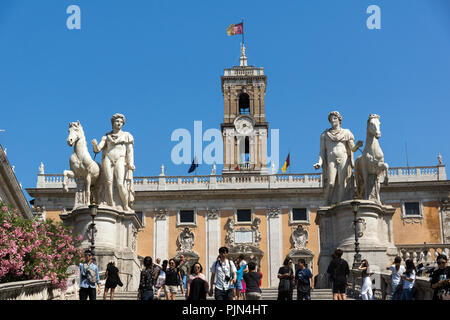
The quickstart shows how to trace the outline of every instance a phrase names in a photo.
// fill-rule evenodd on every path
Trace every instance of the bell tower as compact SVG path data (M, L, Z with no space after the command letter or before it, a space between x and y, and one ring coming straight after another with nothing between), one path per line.
M265 97L267 78L264 74L264 68L259 68L252 66L248 66L245 46L242 44L241 48L240 65L224 70L224 74L221 78L221 83L224 102L224 118L221 126L221 130L223 138L224 153L224 166L222 174L267 174L267 146L268 124L265 119Z

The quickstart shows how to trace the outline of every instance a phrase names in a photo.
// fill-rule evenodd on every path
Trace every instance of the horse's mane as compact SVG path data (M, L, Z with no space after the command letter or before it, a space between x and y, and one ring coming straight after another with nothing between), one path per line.
M368 123L373 119L375 118L380 119L380 116L376 114L370 114L367 122Z

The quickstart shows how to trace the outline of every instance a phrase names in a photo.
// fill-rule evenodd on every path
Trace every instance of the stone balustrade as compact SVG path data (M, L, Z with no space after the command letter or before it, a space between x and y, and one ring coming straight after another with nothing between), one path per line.
M448 258L450 251L450 244L421 244L397 245L398 254L404 261L407 259L411 259L416 266L421 263L425 266L427 265L432 266L436 266L436 259L439 254L445 254Z
M55 288L51 283L51 280L32 280L13 282L0 284L0 300L79 300L79 274L73 274L67 280L67 289L63 291L63 290ZM100 279L102 289L104 288L105 278L105 271L99 272Z
M250 67L242 68L236 67L238 68L230 68L224 69L224 76L249 76L247 75L254 76L260 76L264 75L264 68L260 68Z
M229 175L183 176L154 176L134 177L135 191L176 190L197 190L220 189L244 189L242 188L257 189L302 188L318 188L322 187L322 180L321 173L301 173L297 174L287 174L259 175L243 174ZM404 168L402 167L389 169L389 182L435 181L446 180L445 165L437 166L415 167ZM62 188L63 174L38 174L37 188ZM74 179L69 179L68 188L76 188Z
M374 280L375 284L372 285L373 293L373 300L390 300L391 284L391 272L376 272L370 278ZM415 286L415 291L413 295L413 300L431 300L433 296L433 289L431 288L430 279L429 277L416 277ZM357 299L361 299L362 275L361 271L355 270L350 270L349 283L352 285L348 287L347 293L351 297Z

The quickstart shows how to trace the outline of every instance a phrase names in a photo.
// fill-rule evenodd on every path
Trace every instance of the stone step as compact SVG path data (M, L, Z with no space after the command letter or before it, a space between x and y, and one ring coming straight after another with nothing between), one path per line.
M316 289L311 292L311 300L332 300L332 293L331 289ZM261 300L276 300L278 296L278 292L277 288L263 288L262 293ZM138 292L116 292L114 296L114 300L136 300ZM181 293L177 293L175 300L185 300L185 297ZM295 289L293 295L293 299L296 300L297 294ZM160 295L160 299L165 300L164 292ZM96 297L99 300L103 299L102 294ZM214 298L208 296L207 299L210 300L214 300Z

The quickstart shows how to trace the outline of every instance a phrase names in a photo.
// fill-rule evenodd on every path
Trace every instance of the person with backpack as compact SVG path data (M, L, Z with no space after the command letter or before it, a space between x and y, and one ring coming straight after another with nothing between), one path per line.
M218 259L214 262L210 269L211 275L209 295L212 296L214 291L215 299L218 300L233 300L233 290L231 287L232 284L236 282L236 276L237 270L234 263L227 259L228 253L229 251L227 247L220 247L219 250L219 255Z
M249 272L245 273L244 272L243 279L246 284L246 300L260 300L261 296L261 289L260 289L262 274L256 271L256 263L252 261L251 260L248 264L248 268Z
M202 267L200 263L196 261L191 268L189 278L187 282L186 289L186 300L206 300L206 295L208 291L208 283L205 276L202 272Z
M117 285L122 286L123 286L123 284L120 279L119 273L119 269L115 266L115 262L116 261L112 260L108 263L105 275L106 279L105 283L105 287L104 291L103 300L107 300L106 299L108 292L109 289L110 291L110 300L114 300L114 292Z
M80 284L79 299L82 300L96 300L96 283L98 286L98 294L102 293L101 292L100 281L98 269L97 265L95 263L95 259L89 249L84 252L84 261L79 264L80 274Z
M328 267L327 272L332 280L333 300L346 300L346 290L348 278L350 271L347 261L341 258L344 252L340 249L335 250L335 259L331 261Z
M156 273L156 269L150 256L146 256L143 261L145 269L141 271L140 278L140 282L138 292L138 299L147 301L148 300L153 300L154 296L154 285L156 278L157 274Z
M310 296L311 288L310 280L313 276L310 270L309 270L305 261L305 259L299 259L298 262L298 266L295 277L296 281L297 289L297 300L311 300Z
M392 265L388 266L386 269L391 271L391 289L390 300L399 300L401 296L402 288L402 277L401 279L402 274L406 271L404 266L400 264L402 260L400 256L396 256Z

